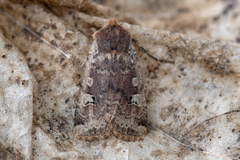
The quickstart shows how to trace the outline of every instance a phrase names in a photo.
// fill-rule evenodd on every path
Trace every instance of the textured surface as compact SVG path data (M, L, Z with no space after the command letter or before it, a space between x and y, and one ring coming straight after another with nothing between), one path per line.
M17 111L13 113L5 103L5 92L1 88L1 108L4 112L1 122L0 155L5 158L11 159L30 157L34 159L95 159L139 159L198 159L225 160L239 159L239 152L240 140L239 136L240 92L239 77L240 73L239 38L239 2L230 0L196 1L185 0L175 1L134 1L128 0L100 1L104 6L94 4L89 6L101 14L96 14L87 7L76 10L72 8L65 8L63 1L48 0L48 5L33 1L0 0L0 31L3 35L1 43L1 50L4 56L0 57L2 66L6 67L0 75L2 88L8 88L8 83L18 85L14 74L20 77L27 74L34 76L38 84L31 84L35 89L26 88L21 85L12 88L13 94L20 93L10 97ZM107 139L88 142L76 139L74 135L74 113L84 69L83 63L86 59L92 43L92 34L104 26L110 18L115 18L123 28L130 32L149 53L157 58L162 58L174 61L174 64L160 64L143 54L136 48L142 75L148 112L148 133L143 141L127 142L112 136ZM8 141L10 128L22 129L11 137L13 141ZM4 48L5 44L13 44L11 58L6 58L9 45ZM106 8L115 9L117 14L109 17ZM17 71L12 74L10 68L15 65ZM17 102L24 100L25 108ZM29 114L33 110L33 124ZM21 117L21 121L17 118L12 122L13 117ZM96 15L106 15L105 19ZM31 94L33 99L25 97ZM29 66L26 71L23 66Z
M1 75L0 84L0 159L32 159L32 130L33 108L32 110L33 102L33 86L37 87L35 80L28 67L24 56L20 54L17 48L10 42L0 33L0 77Z
M140 71L140 67L135 49L131 37L130 33L117 24L115 20L109 20L106 26L95 33L94 34L94 41L90 49L88 57L86 61L86 67L83 79L82 86L79 96L78 102L75 113L74 124L74 130L77 138L81 140L92 140L96 138L106 139L112 133L119 138L128 141L142 140L147 132L147 110L141 75Z

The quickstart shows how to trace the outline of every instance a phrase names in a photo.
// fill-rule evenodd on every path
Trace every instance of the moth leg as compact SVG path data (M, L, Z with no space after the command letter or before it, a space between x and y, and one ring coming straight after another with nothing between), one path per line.
M132 42L138 46L138 47L141 51L143 53L147 54L147 56L148 56L154 60L158 62L159 66L161 63L170 63L174 64L174 61L171 61L163 59L158 59L155 57L149 54L140 44L136 39L132 38Z

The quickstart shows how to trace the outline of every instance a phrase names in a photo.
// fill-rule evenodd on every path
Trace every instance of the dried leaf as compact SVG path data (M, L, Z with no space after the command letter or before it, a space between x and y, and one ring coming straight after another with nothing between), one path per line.
M0 91L0 110L1 114L0 121L0 159L13 159L17 158L30 159L78 159L91 158L112 159L113 157L125 159L240 159L239 91L240 59L239 55L240 45L233 43L238 35L229 32L229 39L222 36L217 37L215 32L211 27L217 30L229 20L229 24L235 24L231 18L237 10L239 3L231 1L192 2L169 1L164 5L162 1L157 2L135 3L135 1L105 1L106 5L114 7L119 11L113 11L111 8L87 1L68 1L42 0L38 1L0 0L0 44L1 48L0 61L1 68ZM73 133L73 121L76 98L79 92L83 69L82 65L86 58L92 41L91 34L106 24L108 18L112 17L128 23L119 23L127 30L131 32L133 37L152 55L160 59L174 60L175 64L159 64L139 51L138 53L141 65L142 74L145 85L145 91L149 115L150 128L145 140L140 142L125 142L113 137L105 140L89 142L76 140ZM147 28L136 24L141 24L155 29ZM212 39L204 37L209 36L213 33ZM169 28L172 32L161 30ZM164 11L165 5L169 10ZM210 12L213 7L215 12ZM181 34L174 31L186 33Z

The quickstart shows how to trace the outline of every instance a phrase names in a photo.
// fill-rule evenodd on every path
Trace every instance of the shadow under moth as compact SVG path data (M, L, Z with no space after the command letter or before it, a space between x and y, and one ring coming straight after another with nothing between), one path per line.
M86 62L86 66L75 112L74 125L74 131L76 138L83 140L106 139L112 134L118 138L127 141L134 141L143 140L147 132L147 127L148 123L147 118L147 109L138 58L134 46L134 40L129 32L117 24L116 20L110 19L105 27L95 32L93 36L94 40L91 46Z

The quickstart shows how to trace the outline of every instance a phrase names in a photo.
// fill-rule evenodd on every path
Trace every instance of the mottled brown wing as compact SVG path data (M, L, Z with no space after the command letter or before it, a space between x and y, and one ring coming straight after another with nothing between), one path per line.
M117 137L124 140L129 141L143 140L147 131L147 111L144 93L139 63L134 46L131 41L127 53L118 53L109 60L110 62L108 67L111 75L108 82L107 103L107 108L106 119L113 134Z
M97 138L104 139L108 137L111 133L109 128L105 120L106 107L107 85L109 75L106 71L106 65L104 61L102 61L101 56L98 50L97 44L93 41L86 63L86 67L77 104L75 112L74 125L74 129L75 135L78 139L83 140L93 140Z
M112 133L119 138L128 141L142 140L147 132L147 111L142 82L139 63L134 46L132 42L130 33L117 24L115 20L109 20L107 25L105 27L94 33L94 41L91 47L86 63L86 67L77 106L76 107L74 123L75 136L79 139L86 140L92 140L96 138L106 138Z

